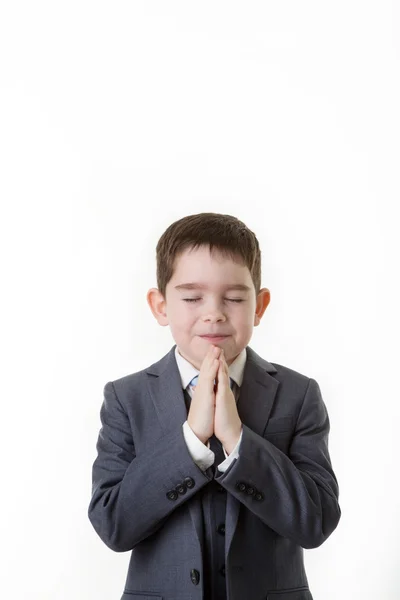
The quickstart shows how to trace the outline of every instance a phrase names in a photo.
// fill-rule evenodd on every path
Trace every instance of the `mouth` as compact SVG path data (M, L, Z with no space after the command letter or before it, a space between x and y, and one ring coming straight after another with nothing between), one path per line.
M217 342L222 341L229 337L228 335L202 335L201 338L212 342Z

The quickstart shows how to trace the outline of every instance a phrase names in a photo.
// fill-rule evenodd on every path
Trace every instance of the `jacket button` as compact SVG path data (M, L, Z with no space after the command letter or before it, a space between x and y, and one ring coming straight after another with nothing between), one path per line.
M225 565L222 565L219 571L221 575L225 577Z
M225 535L225 524L223 523L221 524L217 527L218 534L219 532L221 535Z
M248 488L247 486L246 492L247 494L252 495L255 493L255 489L253 487L249 486Z
M185 485L186 483L187 488L193 488L195 484L195 481L190 477L186 477L184 480Z
M261 492L257 492L255 495L255 499L259 501L261 501L263 498L264 497L262 493Z
M192 569L190 573L191 580L194 585L197 585L199 582L200 578L200 574L198 570L194 569Z
M236 488L240 490L238 491L242 491L242 492L246 490L246 485L242 482L237 482L236 484Z
M178 497L178 492L177 494L176 490L169 490L166 495L168 499L172 500L176 500Z
M177 492L182 495L186 493L187 489L185 484L183 482L182 484L178 484L175 489L176 489Z

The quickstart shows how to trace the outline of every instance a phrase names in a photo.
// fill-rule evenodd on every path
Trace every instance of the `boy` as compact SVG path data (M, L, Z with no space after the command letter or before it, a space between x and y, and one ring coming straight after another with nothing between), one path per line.
M202 213L182 218L168 227L157 244L157 285L146 294L149 305L160 326L169 325L176 345L162 358L149 367L106 384L100 415L102 424L97 443L97 457L94 462L92 496L87 515L102 541L115 552L132 551L122 600L313 600L304 567L303 548L318 548L336 528L341 515L338 499L339 490L328 452L329 417L317 381L284 366L267 362L248 346L254 326L258 326L271 297L268 289L261 287L261 254L255 234L234 216L212 213Z

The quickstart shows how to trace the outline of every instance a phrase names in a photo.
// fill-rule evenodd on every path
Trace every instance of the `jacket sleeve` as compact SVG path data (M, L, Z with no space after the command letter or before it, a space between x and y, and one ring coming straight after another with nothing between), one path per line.
M96 445L97 455L92 468L92 494L88 510L88 517L98 535L107 546L118 553L133 549L137 544L160 528L171 513L197 493L201 488L212 480L212 475L201 470L192 459L186 444L181 424L176 430L172 430L155 444L149 453L136 454L129 417L117 396L113 383L109 381L104 388L104 398L100 411L101 427Z
M336 528L341 516L341 512L338 501L339 491L337 480L332 468L328 448L328 438L330 427L329 416L318 383L310 378L304 397L293 436L290 442L288 454L243 424L243 434L239 457L226 472L215 479L265 523L279 534L294 541L304 548L308 549L320 546Z

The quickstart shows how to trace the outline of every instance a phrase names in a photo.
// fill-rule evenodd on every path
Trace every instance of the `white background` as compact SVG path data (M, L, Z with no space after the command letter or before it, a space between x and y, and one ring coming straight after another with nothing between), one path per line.
M400 82L399 3L377 0L250 2L103 2L9 2L0 7L0 162L2 290L1 501L1 597L19 600L118 600L122 594L130 553L114 553L101 542L87 517L103 387L109 381L144 368L168 352L174 343L168 327L159 327L146 302L147 289L156 286L155 245L168 224L188 214L208 211L234 214L256 233L262 250L262 285L271 290L271 302L249 345L266 359L290 367L318 380L331 418L330 454L339 483L342 517L337 529L320 548L305 551L306 570L314 600L394 600L400 598L398 465L399 389L398 385L399 223L396 214L399 197Z

